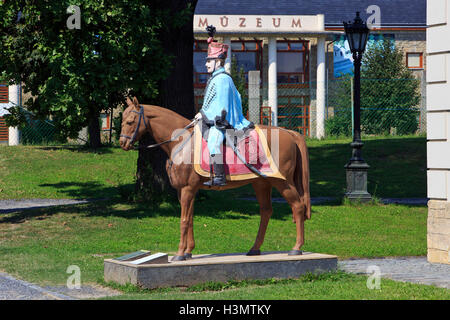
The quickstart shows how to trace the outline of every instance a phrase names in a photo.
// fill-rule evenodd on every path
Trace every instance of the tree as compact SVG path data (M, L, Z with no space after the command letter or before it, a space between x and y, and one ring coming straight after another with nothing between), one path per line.
M100 144L99 115L101 111L113 108L122 103L130 88L148 97L156 98L158 93L158 82L168 76L169 58L163 49L160 34L167 22L173 19L153 1L132 0L126 1L102 0L104 1L88 0L82 2L78 17L76 11L67 10L69 6L78 2L69 0L12 0L0 4L0 40L2 47L0 54L0 69L10 84L22 83L24 91L31 93L33 97L24 103L26 108L40 118L51 117L60 135L66 137L76 137L81 128L89 126L90 146L97 148ZM70 21L79 18L79 29L71 28ZM12 125L18 118L11 116L7 120Z
M242 105L242 109L244 117L246 117L248 112L248 100L246 84L245 70L244 69L242 65L238 70L238 65L236 56L233 55L231 59L231 68L230 73L231 75L236 88L241 95Z
M153 1L155 6L171 19L167 19L158 37L162 43L164 55L170 59L170 68L167 76L160 79L157 85L159 94L156 98L148 96L143 93L135 93L140 99L172 110L189 119L193 118L195 112L193 78L193 18L197 0L178 0L164 1ZM136 191L139 198L157 203L161 201L175 196L175 191L170 185L165 166L168 156L159 148L149 150L141 149L138 156ZM144 145L155 142L148 134L140 141Z
M420 80L416 79L412 73L406 66L403 59L403 54L400 49L395 47L391 40L384 39L369 46L363 57L361 72L361 130L367 134L390 134L391 128L395 128L398 134L407 134L416 132L418 125L418 107L420 100ZM335 115L326 121L326 133L332 135L351 135L351 85L350 78L344 78L340 80L336 80L333 87L331 87L329 98L334 106Z
M395 128L398 134L407 134L416 132L418 125L418 116L419 112L418 108L420 100L420 80L416 79L411 70L408 69L405 63L402 51L397 47L395 47L393 41L385 39L370 46L363 58L363 62L361 72L362 79L361 86L361 105L363 109L361 115L362 122L361 124L367 134L389 134L392 127Z

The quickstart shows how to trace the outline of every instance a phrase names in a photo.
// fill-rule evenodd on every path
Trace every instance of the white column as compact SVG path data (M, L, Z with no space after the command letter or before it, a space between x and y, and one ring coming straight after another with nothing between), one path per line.
M325 118L325 37L318 37L317 46L317 74L316 97L316 137L320 139L325 136L325 124L324 126Z
M12 85L10 86L9 87L9 99L13 105L13 106L21 104L20 103L21 86L17 85ZM14 146L19 145L20 141L20 132L18 128L19 127L9 127L9 137L8 142L9 146Z
M427 0L427 29L426 33L427 63L426 77L427 83L426 98L427 112L427 180L428 211L427 224L427 256L428 262L450 264L450 129L450 44L448 40L450 36L450 0Z
M228 45L227 58L226 58L224 67L226 72L229 73L231 72L231 37L224 37L223 39L223 43L227 45Z
M276 37L269 37L268 50L268 103L271 108L272 112L272 125L277 127L278 123L277 119L278 111L278 105L277 82L277 41Z

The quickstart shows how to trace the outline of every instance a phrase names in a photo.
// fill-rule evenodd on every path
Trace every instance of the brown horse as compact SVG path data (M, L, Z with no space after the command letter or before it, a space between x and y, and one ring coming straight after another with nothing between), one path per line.
M192 251L195 247L193 225L194 203L195 195L199 189L209 189L222 190L236 188L248 184L252 184L260 207L260 224L256 239L247 255L258 255L265 236L267 226L272 213L271 196L272 186L277 189L291 207L297 233L296 242L289 254L294 255L302 254L301 248L304 243L304 220L311 218L311 206L309 188L309 164L307 147L303 136L296 132L276 127L261 126L265 133L270 149L271 143L271 135L274 130L278 130L279 142L279 154L277 166L280 172L286 179L262 177L258 177L241 181L228 181L225 187L207 187L202 184L209 179L196 173L194 169L193 161L175 164L170 159L174 149L179 143L178 139L171 141L172 134L176 130L189 126L189 120L168 109L150 105L140 105L136 97L132 101L127 97L128 106L123 113L122 128L120 143L122 149L127 151L133 148L133 143L138 140L148 131L169 157L166 168L171 184L178 191L178 198L181 206L180 241L177 253L173 261L184 260L192 257ZM191 143L195 139L189 139Z

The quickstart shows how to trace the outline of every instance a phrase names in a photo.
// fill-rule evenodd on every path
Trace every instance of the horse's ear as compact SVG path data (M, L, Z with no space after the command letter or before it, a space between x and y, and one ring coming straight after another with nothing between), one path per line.
M133 101L128 97L127 96L126 101L127 105L130 106L134 106Z
M133 99L133 103L136 109L138 110L140 109L140 105L139 102L135 96Z

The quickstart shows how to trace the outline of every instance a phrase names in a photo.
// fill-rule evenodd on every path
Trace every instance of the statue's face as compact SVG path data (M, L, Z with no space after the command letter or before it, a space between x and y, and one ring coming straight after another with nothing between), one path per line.
M205 64L206 68L207 68L207 72L210 73L214 72L220 64L214 59L208 59Z

